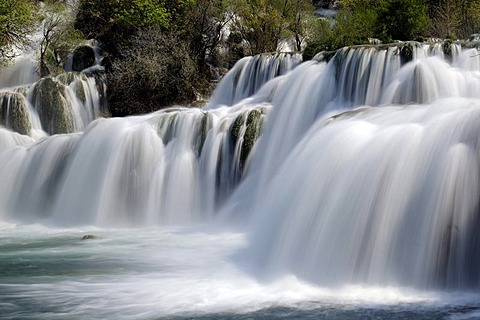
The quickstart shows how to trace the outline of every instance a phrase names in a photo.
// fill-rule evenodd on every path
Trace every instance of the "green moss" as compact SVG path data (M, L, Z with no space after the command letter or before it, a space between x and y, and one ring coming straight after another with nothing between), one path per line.
M252 110L248 115L246 123L246 128L241 152L240 159L242 166L244 166L253 147L260 134L262 121L261 122L262 113L257 110Z
M85 78L86 76L78 72L65 72L63 73L62 73L55 78L58 81L67 86L69 85L83 75Z
M66 87L61 83L50 78L43 78L35 84L33 95L33 102L40 119L43 129L50 134L70 133L74 131L74 125L73 116L67 102L67 96Z
M26 103L24 96L18 93L9 92L5 92L0 95L0 123L16 132L26 135L30 134L32 128L29 113L29 109Z
M230 134L232 142L235 145L237 142L238 141L241 128L243 126L245 119L243 114L241 114L237 116L237 117L234 121L230 129Z

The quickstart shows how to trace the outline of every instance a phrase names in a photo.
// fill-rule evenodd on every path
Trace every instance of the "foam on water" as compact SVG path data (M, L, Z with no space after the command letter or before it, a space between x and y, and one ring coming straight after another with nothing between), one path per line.
M2 268L5 275L0 283L0 295L2 306L0 313L1 317L60 319L65 316L77 318L117 318L128 319L151 318L179 315L228 314L231 318L238 314L247 314L268 308L281 307L308 310L319 308L371 308L382 309L397 308L414 309L419 307L434 310L477 302L478 295L465 293L451 294L432 291L418 291L408 288L349 285L332 288L322 288L303 282L292 276L286 276L269 283L259 282L232 260L232 254L246 245L245 236L240 233L213 233L195 229L176 228L111 230L95 228L75 229L50 229L36 225L30 226L3 226L0 240ZM81 240L82 234L96 234L97 240Z

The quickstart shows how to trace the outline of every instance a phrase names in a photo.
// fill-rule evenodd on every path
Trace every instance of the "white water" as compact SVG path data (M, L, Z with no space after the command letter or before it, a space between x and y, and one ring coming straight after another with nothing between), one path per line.
M25 54L25 55L17 57L11 64L6 67L2 68L0 74L0 88L9 88L24 85L30 84L40 79L36 72L37 66L37 61L29 54Z
M244 99L253 95L266 83L274 78L284 74L296 67L302 60L301 54L296 53L280 53L276 54L267 54L250 57L246 57L237 62L230 72L222 79L214 93L211 101L209 105L210 108L222 105L230 106Z
M50 229L33 225L20 227L2 225L0 240L2 244L2 265L18 264L15 269L4 269L6 273L0 285L0 314L9 315L16 319L32 318L39 319L156 319L162 317L183 316L198 317L204 315L211 317L216 315L233 318L270 308L289 308L315 314L315 309L326 309L327 319L336 317L335 310L349 314L350 310L363 309L357 316L368 316L374 309L401 314L413 310L421 310L427 314L435 314L436 310L445 310L478 304L478 295L471 293L458 293L452 294L398 287L383 287L352 285L330 288L320 288L302 281L293 276L286 276L269 283L259 282L242 269L242 263L231 259L231 253L245 246L246 242L243 234L228 232L212 233L197 229L164 228L107 230L98 228ZM99 238L95 240L80 240L84 233L95 233ZM15 250L10 249L6 243L19 244ZM259 317L271 317L275 315L258 313ZM470 313L463 311L457 315L466 317ZM281 309L276 315L284 315Z
M456 305L477 307L480 278L478 198L480 186L479 156L480 86L480 58L476 50L456 48L450 62L428 46L413 46L412 62L404 63L398 47L363 47L341 50L328 62L309 61L255 89L256 93L230 106L227 100L238 101L233 92L246 92L252 87L248 77L235 77L240 67L244 70L263 63L244 61L224 79L207 110L174 108L141 117L95 120L83 133L57 135L38 142L0 131L0 178L0 219L21 224L12 228L14 242L22 242L22 229L33 233L33 243L58 232L68 239L65 254L69 255L80 250L66 234L73 232L77 240L86 232L102 237L84 245L98 258L86 257L86 265L95 267L97 262L107 264L97 277L95 269L82 276L55 274L43 281L32 279L36 286L21 283L6 287L11 295L24 297L31 308L45 304L57 313L89 318L98 309L98 317L152 317L160 315L219 313L241 313L279 306L301 308L347 305L351 308L372 304L374 308L396 305L427 306L428 312ZM248 158L242 152L251 143L248 116L254 109L266 123ZM67 231L37 231L20 225L26 223L76 227ZM55 245L46 243L46 256L55 255ZM209 232L184 227L202 224ZM441 293L436 290L458 289L460 293ZM94 225L105 229L81 228ZM263 120L250 128L258 129Z
M84 130L90 122L102 115L107 113L105 108L102 104L101 97L105 95L105 88L103 76L103 69L100 65L101 59L98 48L95 48L96 58L96 64L81 72L67 72L51 78L56 88L52 90L43 86L44 82L38 77L38 63L35 57L35 52L30 50L21 54L6 67L0 69L0 104L3 104L3 114L0 118L0 124L15 131L19 129L11 125L13 110L21 108L27 111L22 121L27 123L30 130L27 134L37 138L56 133L67 133ZM62 110L64 116L58 119L44 119L41 114L44 109L51 109L54 114ZM67 130L54 130L52 122L61 122L66 120L71 124ZM14 101L8 98L14 93L19 93L25 97L19 106L18 99ZM42 98L35 98L36 91L46 92Z

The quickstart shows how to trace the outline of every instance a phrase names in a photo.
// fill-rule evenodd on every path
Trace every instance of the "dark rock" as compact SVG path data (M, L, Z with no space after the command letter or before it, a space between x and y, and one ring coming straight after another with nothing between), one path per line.
M95 63L95 53L92 47L88 46L80 46L74 50L72 60L72 70L75 71L81 71L94 65Z
M410 43L406 43L401 47L400 52L402 64L404 64L409 62L413 60L413 45Z
M452 47L453 41L449 39L448 39L443 42L442 47L445 57L445 58L450 59L452 58Z
M94 235L90 234L86 234L88 235L84 235L81 239L82 240L91 240L98 239L98 237Z

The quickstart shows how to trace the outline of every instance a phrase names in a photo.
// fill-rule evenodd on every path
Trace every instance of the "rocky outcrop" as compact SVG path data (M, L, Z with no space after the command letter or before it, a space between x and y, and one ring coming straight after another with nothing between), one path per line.
M95 53L93 48L89 46L80 46L74 50L72 60L72 70L75 71L81 71L94 65L95 63Z
M12 130L21 134L28 135L31 131L32 127L29 112L29 108L27 102L25 98L22 94L13 92L0 92L0 124Z
M49 77L42 79L35 84L33 91L32 102L39 116L43 129L50 134L70 133L75 131L73 116L72 112L67 102L67 90L65 85Z

